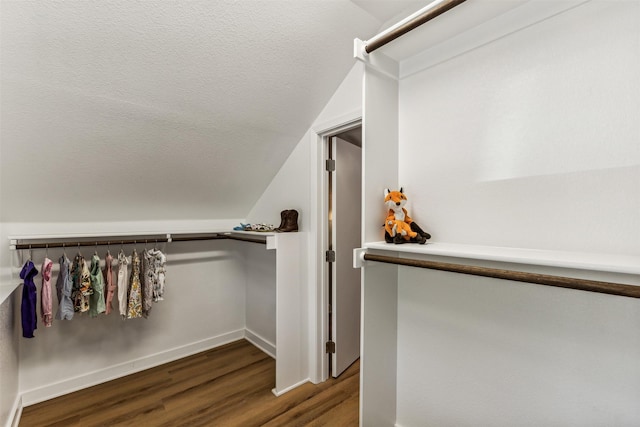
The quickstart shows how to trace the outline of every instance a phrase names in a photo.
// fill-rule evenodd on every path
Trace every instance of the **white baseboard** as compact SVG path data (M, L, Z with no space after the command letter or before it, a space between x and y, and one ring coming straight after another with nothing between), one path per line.
M310 381L308 378L307 378L282 390L278 391L274 388L273 390L272 388L272 393L277 397L282 395Z
M264 352L274 359L276 358L276 346L259 335L249 329L245 329L245 336L244 334L245 339Z
M137 372L141 371L173 361L238 340L245 338L245 329L235 331L178 347L130 361L98 370L73 378L23 392L21 396L21 403L20 408L31 405L63 395L99 384Z

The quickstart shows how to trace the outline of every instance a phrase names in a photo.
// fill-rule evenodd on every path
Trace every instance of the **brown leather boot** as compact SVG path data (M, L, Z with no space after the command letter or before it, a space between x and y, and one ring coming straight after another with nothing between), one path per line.
M279 226L274 230L278 231L282 228L284 227L285 223L285 217L288 212L288 210L285 210L281 211L281 222Z
M278 228L277 231L282 232L293 232L298 231L298 212L295 210L286 210L284 216L285 220L284 225Z

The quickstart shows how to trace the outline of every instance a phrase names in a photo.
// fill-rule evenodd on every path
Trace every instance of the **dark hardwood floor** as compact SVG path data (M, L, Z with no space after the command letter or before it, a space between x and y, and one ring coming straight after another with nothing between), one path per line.
M279 397L275 397L271 391L275 384L275 361L267 355L246 341L242 340L224 346L41 403L24 408L20 423L20 427L41 426L271 426L358 426L359 374L359 360L337 379L332 379L317 385L307 383Z

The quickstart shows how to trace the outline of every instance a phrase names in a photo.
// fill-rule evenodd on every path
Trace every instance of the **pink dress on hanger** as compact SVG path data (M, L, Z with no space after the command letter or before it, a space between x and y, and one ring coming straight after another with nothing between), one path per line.
M52 312L52 300L51 279L51 275L53 263L51 259L45 257L41 271L42 276L41 299L41 313L44 325L48 327L52 326L53 315Z
M112 310L112 301L116 291L117 287L113 279L113 272L112 267L113 259L112 254L108 253L105 257L105 267L103 271L104 275L105 287L105 299L106 309L105 314L110 314Z

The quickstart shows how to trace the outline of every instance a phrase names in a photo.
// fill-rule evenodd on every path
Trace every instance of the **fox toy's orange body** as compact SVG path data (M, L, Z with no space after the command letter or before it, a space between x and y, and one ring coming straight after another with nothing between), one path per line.
M404 207L406 203L407 199L402 190L398 191L387 191L385 197L385 205L389 208L385 223L385 230L392 238L399 234L407 241L417 236L416 232L412 230L410 224L413 222Z
M401 243L412 243L425 244L427 240L431 238L430 234L426 232L409 216L407 211L404 207L407 201L407 199L401 187L399 191L392 191L388 189L385 190L385 201L388 211L384 226L385 232L385 241L388 243L400 244Z

